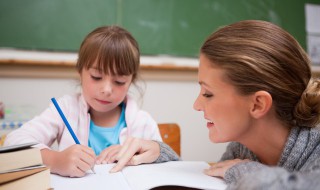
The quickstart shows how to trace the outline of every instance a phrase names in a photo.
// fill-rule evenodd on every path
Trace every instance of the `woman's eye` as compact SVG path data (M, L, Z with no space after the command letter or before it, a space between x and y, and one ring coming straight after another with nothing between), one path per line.
M101 77L95 76L91 75L91 78L94 80L99 80L103 78Z
M204 96L202 97L209 98L213 96L213 95L205 93L201 95Z

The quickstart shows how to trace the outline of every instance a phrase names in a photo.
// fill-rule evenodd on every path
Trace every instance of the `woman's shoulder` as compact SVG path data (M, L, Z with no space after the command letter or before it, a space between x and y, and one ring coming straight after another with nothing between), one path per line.
M242 144L238 142L230 142L227 147L226 151L223 155L221 159L222 160L237 159L235 158L246 159L257 160L256 154L255 156L247 147Z
M296 127L292 128L290 136L291 135L292 136L293 135L297 137L295 138L299 138L306 137L303 139L307 139L308 141L315 140L320 141L320 125L317 125L317 126L310 128L312 127Z
M320 134L320 124L318 124L318 125L310 129L310 131L311 133Z

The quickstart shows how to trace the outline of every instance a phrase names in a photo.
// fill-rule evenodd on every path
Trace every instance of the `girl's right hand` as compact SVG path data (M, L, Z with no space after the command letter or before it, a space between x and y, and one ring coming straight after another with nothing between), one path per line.
M82 145L76 145L73 145L66 149L60 152L55 151L47 149L45 149L41 150L42 157L44 164L50 167L51 173L54 173L62 176L73 177L82 177L87 173L85 172L89 170L94 166L95 160L95 156L96 158L94 151L90 148L86 146Z
M125 141L116 157L112 158L117 161L117 164L108 172L112 173L117 172L121 170L127 165L138 165L144 163L151 163L153 162L159 157L160 153L160 147L158 143L152 140L146 140L139 138L128 137Z

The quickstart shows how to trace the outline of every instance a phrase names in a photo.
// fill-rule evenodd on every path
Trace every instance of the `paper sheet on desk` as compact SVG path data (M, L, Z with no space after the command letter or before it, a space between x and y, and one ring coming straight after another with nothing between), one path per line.
M158 187L176 186L212 190L224 190L226 186L225 182L221 179L204 175L203 170L210 167L207 163L198 161L174 161L170 162L155 164L146 164L135 166L128 166L123 169L122 172L113 173L109 173L109 171L115 164L97 165L95 166L96 174L88 174L84 177L80 178L72 178L62 177L55 175L51 175L52 187L56 190L68 190L72 189L79 190L85 190L89 189L100 190L104 189L121 190L145 190Z
M128 185L122 173L121 172L113 173L109 173L109 171L112 167L115 164L107 164L105 165L97 165L95 166L95 170L96 174L90 173L89 173L85 176L81 178L75 178L63 177L56 175L51 174L51 185L54 189L55 190L72 190L70 189L79 190L86 190L90 189L97 190L104 190L108 189L117 190L131 190L131 189Z
M156 164L145 164L137 166L128 166L124 168L122 172L126 179L130 187L134 190L144 190L151 189L157 187L175 186L192 188L210 190L222 190L226 189L227 185L222 179L205 175L202 171L210 167L208 163L199 161L172 161L168 162Z

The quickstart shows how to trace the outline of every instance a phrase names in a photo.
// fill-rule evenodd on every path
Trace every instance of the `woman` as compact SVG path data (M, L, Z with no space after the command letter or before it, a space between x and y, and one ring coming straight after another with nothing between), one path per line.
M320 107L320 81L311 77L310 61L306 53L291 35L279 27L269 22L252 20L238 22L224 27L210 35L201 48L198 78L201 89L200 93L194 104L194 109L204 112L204 118L208 121L207 126L210 140L215 143L230 142L220 161L205 171L206 175L223 177L229 185L229 189L293 189L315 189L319 187L320 167L320 132L318 128ZM170 149L163 149L163 143L138 139L129 139L117 157L118 163L112 171L118 171L126 164L135 164L157 162L177 159Z

